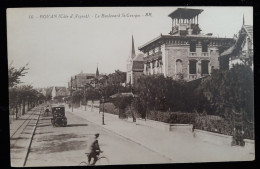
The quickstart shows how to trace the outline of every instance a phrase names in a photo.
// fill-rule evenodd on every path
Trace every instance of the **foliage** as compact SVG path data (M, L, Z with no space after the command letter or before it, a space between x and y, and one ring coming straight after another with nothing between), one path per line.
M55 96L54 99L55 100L59 102L63 102L63 97L65 96Z
M172 112L170 112L150 111L148 117L148 119L167 123L178 124L192 124L195 129L205 130L206 131L213 132L226 135L234 135L232 123L228 120L224 118L217 116L208 115L204 113L205 114L193 113ZM250 125L247 125L244 129L245 134L244 137L248 139L254 139L254 131L251 127L250 129Z
M132 96L122 96L120 97L116 97L113 102L115 106L116 107L120 109L125 110L127 106L131 105L133 98Z
M250 67L245 65L235 65L231 70L223 71L215 70L210 78L206 79L202 84L204 91L210 93L210 101L212 106L217 114L223 117L227 117L232 116L232 112L243 113L244 120L251 122L253 121L253 98L254 94L253 83L253 73ZM227 111L227 108L231 109L233 111Z
M150 111L148 117L148 119L152 120L159 121L167 123L185 124L194 124L196 115L195 113L191 113L173 112L166 112L154 111Z
M80 101L83 97L83 93L80 91L74 91L72 94L72 101L73 103L77 103L80 102Z
M26 70L28 70L27 66L29 65L27 63L26 65L21 67L18 69L17 69L10 64L8 70L9 87L13 87L18 84L21 83L20 78L20 77L25 76L26 72L27 74Z
M138 82L135 89L136 93L139 97L139 103L137 104L142 104L141 108L146 108L147 111L151 110L168 111L166 110L175 111L192 112L195 110L202 112L205 108L206 110L207 100L201 90L197 90L198 84L191 83L180 80L177 81L170 78L166 78L162 75L155 75L151 76L141 76L138 80Z
M118 115L118 110L113 103L104 103L104 112L112 114ZM101 104L101 109L99 110L103 111L103 107Z
M107 80L109 85L114 85L119 86L123 83L125 83L126 79L126 72L123 72L119 70L115 70L115 73L110 74L109 73L108 78Z
M28 85L20 85L22 86L17 86L10 88L9 89L9 102L10 108L13 108L20 107L21 103L23 108L22 113L23 115L25 112L25 104L27 103L29 107L39 103L40 100L42 102L44 99L45 101L45 96L41 93L40 93L34 89L33 88L32 86Z
M90 89L87 89L85 94L86 96L86 100L99 100L100 99L100 95L99 91L92 88L88 88Z
M132 102L132 105L134 106L132 106L134 110L132 111L135 111L137 115L139 115L142 117L140 118L145 118L146 116L146 109L145 105L147 105L143 102L145 101L143 100L139 97L135 97Z

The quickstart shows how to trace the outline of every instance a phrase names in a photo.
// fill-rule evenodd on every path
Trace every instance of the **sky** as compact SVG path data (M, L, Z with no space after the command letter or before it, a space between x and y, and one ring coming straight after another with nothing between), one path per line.
M67 86L70 77L81 72L86 73L95 73L98 65L99 72L105 74L113 73L116 70L126 71L126 62L130 54L131 48L131 40L133 34L134 39L136 54L139 53L138 47L157 37L161 34L166 35L171 31L171 18L167 16L179 7L117 7L103 8L97 7L87 8L13 8L7 9L7 26L8 64L18 68L27 64L29 69L27 75L21 78L23 84L30 84L35 87L62 86ZM213 33L213 36L226 37L232 38L240 29L242 25L244 16L246 25L253 25L253 7L193 7L187 7L188 8L202 9L204 10L199 16L199 23L203 33Z

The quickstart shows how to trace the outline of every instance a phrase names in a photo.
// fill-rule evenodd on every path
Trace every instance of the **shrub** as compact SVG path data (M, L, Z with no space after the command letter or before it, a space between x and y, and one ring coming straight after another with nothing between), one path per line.
M119 114L118 110L113 103L104 103L104 112L117 115ZM103 105L101 104L100 107L102 109L100 109L102 113L103 109Z

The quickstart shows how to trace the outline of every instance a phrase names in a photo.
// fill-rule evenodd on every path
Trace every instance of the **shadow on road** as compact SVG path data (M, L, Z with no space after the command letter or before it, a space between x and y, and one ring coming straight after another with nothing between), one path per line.
M25 147L20 146L12 145L9 147L12 149L23 149Z
M34 152L38 154L43 154L54 153L68 151L81 150L87 147L87 142L85 141L78 141L74 140L70 141L63 141L59 140L61 141L54 141L46 143L41 146L36 148L32 148L31 151L32 152Z
M19 137L17 138L10 138L10 140L18 140L27 139L29 138L23 137Z
M47 134L52 133L54 132L42 132L40 133L35 133L35 135Z
M88 124L70 124L66 126L69 127L77 127L84 126L88 126Z
M47 124L43 125L37 125L37 127L43 127L52 126L52 124Z

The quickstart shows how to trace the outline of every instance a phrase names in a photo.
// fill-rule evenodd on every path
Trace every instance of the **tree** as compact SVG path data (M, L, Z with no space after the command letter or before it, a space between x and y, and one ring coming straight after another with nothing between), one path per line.
M230 121L235 127L237 122L238 124L241 119L242 126L248 129L246 132L253 132L254 108L253 104L254 100L254 92L253 75L253 71L249 66L245 65L235 65L232 69L224 71L216 70L213 72L211 77L203 81L202 85L205 91L206 92L210 93L210 101L213 108L216 113L221 116L225 118L230 120Z
M91 101L95 100L99 100L100 99L100 95L99 91L92 88L90 88L86 90L86 100L93 100Z
M108 84L113 85L119 86L123 83L125 83L126 79L126 72L123 72L119 70L115 70L115 73L113 73L108 75Z
M132 96L119 96L121 97L116 97L113 101L113 102L116 108L117 107L119 110L119 117L121 117L126 118L125 109L128 107L126 106L130 106L132 102L133 98Z
M15 108L16 116L18 112L18 108L22 106L22 115L25 114L25 109L26 101L28 105L28 109L35 106L40 100L44 100L45 98L42 94L38 92L30 85L19 85L21 86L16 86L9 89L9 104L11 109Z
M9 66L8 70L9 86L9 87L13 87L18 84L21 83L20 78L20 77L25 76L26 72L27 74L26 70L28 70L27 66L29 65L27 63L26 65L21 67L18 69L16 69L16 68L12 66L12 62Z
M74 91L72 94L72 102L75 103L79 103L80 101L83 97L83 93L80 91Z
M232 69L225 71L215 70L210 78L206 79L202 84L204 86L204 90L211 93L210 101L217 110L220 115L224 116L223 112L225 112L225 107L230 104L237 112L241 109L246 112L248 118L252 120L253 114L253 91L254 93L253 84L253 73L250 67L245 65L235 65Z

